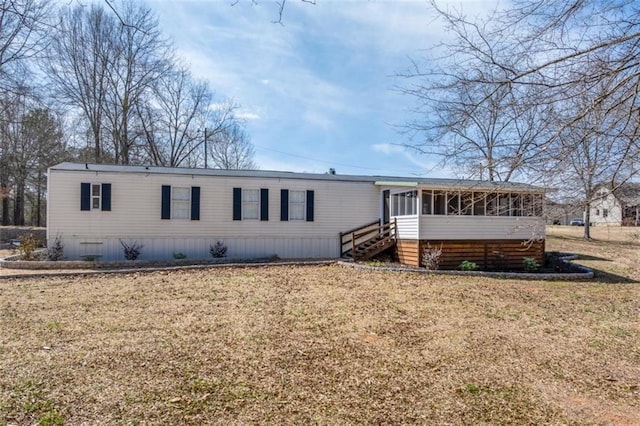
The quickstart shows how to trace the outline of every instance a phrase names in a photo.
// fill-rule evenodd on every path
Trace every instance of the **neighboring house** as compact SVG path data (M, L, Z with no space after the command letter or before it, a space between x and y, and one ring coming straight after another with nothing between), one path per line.
M545 228L542 212L543 190L529 185L448 179L410 178L281 172L174 168L63 163L49 168L48 191L47 238L50 243L58 236L63 243L65 256L70 260L96 256L103 260L124 260L121 242L143 244L141 259L154 260L171 259L174 253L184 253L189 258L208 258L210 246L220 239L228 248L227 256L231 258L251 258L276 255L281 258L335 258L352 253L352 246L344 243L356 228L379 221L396 225L397 252L401 263L418 266L420 254L428 244L433 247L442 245L444 266L455 267L463 260L477 261L480 267L519 267L526 255L543 260Z
M604 186L600 187L596 192L595 200L591 203L590 212L590 222L597 225L619 225L640 226L640 183L626 183L619 185L614 191Z

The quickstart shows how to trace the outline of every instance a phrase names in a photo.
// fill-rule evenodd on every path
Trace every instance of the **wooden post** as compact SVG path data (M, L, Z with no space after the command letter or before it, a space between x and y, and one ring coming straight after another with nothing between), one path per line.
M351 234L352 252L352 257L354 261L355 259L355 234L353 231Z

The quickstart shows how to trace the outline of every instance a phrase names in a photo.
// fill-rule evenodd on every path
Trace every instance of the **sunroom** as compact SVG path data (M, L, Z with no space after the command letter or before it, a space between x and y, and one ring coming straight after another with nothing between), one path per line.
M470 188L467 181L464 187L452 185L448 187L416 183L410 186L407 182L400 187L393 187L379 183L383 190L383 216L385 220L395 221L397 229L397 249L400 262L417 266L421 263L421 253L428 247L442 247L444 264L448 267L455 267L464 260L474 261L483 269L520 269L523 257L533 257L541 263L544 253L543 189L521 184L495 184L480 182Z

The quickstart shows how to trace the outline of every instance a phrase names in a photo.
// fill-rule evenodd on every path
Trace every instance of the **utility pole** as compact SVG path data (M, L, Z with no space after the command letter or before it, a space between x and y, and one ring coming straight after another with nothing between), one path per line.
M207 129L205 126L204 131L204 168L207 169L208 167L207 159L208 155L207 142Z

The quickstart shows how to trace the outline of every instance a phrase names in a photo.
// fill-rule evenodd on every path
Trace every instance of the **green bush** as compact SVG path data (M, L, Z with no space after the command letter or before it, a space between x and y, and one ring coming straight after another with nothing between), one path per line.
M173 258L176 259L183 259L187 258L186 254L182 253L183 252L179 252L177 253L173 253Z
M524 270L527 272L536 272L539 270L540 266L536 259L532 257L524 257L523 260Z
M61 241L61 237L58 235L56 235L54 242L47 250L47 254L48 260L53 261L58 261L64 259L64 246Z
M459 269L463 271L473 271L477 270L477 265L476 263L471 261L465 260L459 265Z

